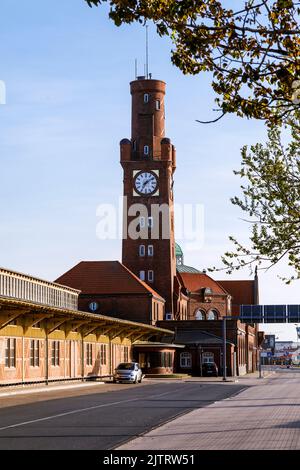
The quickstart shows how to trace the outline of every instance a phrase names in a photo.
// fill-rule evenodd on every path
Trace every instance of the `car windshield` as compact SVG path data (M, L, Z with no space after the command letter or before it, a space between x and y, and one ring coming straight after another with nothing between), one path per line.
M132 363L122 363L118 365L117 369L126 370L134 370L135 365Z

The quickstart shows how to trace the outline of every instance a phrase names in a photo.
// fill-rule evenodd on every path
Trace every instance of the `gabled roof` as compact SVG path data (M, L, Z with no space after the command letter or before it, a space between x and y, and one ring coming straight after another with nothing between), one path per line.
M232 309L233 313L239 313L239 305L251 305L256 304L255 293L255 280L222 280L217 282L232 296Z
M125 266L118 261L82 261L57 279L56 281L80 290L82 294L104 295L108 294L150 294L163 301L164 299L154 290L144 282L142 281Z
M210 288L214 294L220 294L227 295L227 291L217 282L215 281L205 273L190 273L180 272L180 276L183 281L185 288L191 292L198 292L202 289L206 288Z

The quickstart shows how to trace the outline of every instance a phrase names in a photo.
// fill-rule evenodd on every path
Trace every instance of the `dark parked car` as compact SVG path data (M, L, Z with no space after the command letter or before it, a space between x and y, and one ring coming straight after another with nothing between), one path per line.
M211 376L218 377L218 368L216 364L214 363L203 363L202 366L202 375L205 376Z

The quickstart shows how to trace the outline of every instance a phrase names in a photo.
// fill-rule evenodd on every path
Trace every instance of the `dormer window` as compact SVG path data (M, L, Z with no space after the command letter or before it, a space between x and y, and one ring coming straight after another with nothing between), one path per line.
M205 295L211 295L212 293L212 289L208 287L206 289L205 287L204 294Z
M147 94L144 94L144 103L148 103L149 101L149 94L145 93Z

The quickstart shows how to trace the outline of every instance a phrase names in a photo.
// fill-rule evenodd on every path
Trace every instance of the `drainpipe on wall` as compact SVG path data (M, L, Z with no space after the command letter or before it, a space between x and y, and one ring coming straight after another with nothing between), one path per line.
M82 380L84 383L84 337L82 333L81 337L82 335L81 348L81 362L82 368L81 366L82 372Z
M49 358L49 351L48 336L48 332L46 328L46 333L45 350L45 371L46 385L50 384L49 383L49 366L48 362Z
M22 342L22 384L24 384L25 372L24 374L25 370L25 359L24 355L25 351L24 344L24 333L23 331Z
M113 373L113 354L112 347L113 347L110 337L109 338L109 348L110 364L110 375L114 374Z

